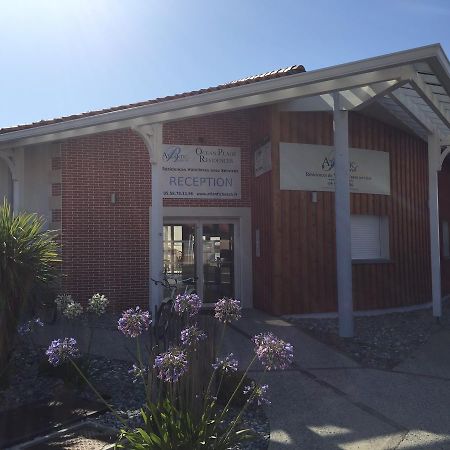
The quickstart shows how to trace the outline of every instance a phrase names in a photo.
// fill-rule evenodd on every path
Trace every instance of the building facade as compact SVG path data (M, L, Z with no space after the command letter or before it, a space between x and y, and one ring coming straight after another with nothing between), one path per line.
M255 307L277 315L339 312L342 335L351 334L352 311L405 307L433 302L435 315L440 315L441 299L450 293L449 223L450 219L450 159L448 155L450 117L441 100L450 92L448 62L437 45L308 73L300 65L206 90L174 97L1 130L0 135L0 192L19 210L34 211L46 217L48 227L59 230L62 248L64 290L83 303L95 292L106 293L116 311L138 304L157 304L163 292L150 279L161 279L164 273L179 279L196 277L196 288L206 304L225 296L239 297L245 307Z

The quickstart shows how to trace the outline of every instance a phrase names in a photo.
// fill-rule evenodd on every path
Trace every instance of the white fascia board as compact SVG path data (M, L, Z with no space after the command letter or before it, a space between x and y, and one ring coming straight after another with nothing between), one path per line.
M18 145L27 145L73 138L81 136L127 128L134 128L141 125L179 120L186 118L253 107L273 103L281 102L292 99L330 93L342 90L395 79L402 80L407 73L402 67L398 67L328 80L320 82L301 84L297 83L297 86L233 98L202 104L187 105L194 102L183 102L184 107L180 108L181 100L189 100L187 99L175 100L153 105L153 114L102 123L104 116L114 113L83 119L79 119L64 123L60 123L27 130L8 133L0 136L0 148Z
M222 111L256 106L300 97L320 94L395 79L404 79L398 70L402 66L416 62L435 58L443 52L439 44L428 46L326 68L224 89L124 110L100 114L93 116L6 133L0 136L0 145L8 142L15 145L28 145L38 142L24 139L47 135L51 137L39 142L62 139L134 126L145 123L154 123L160 121L168 121ZM88 132L80 133L76 131L87 127ZM312 85L317 85L317 89L312 89ZM69 131L68 135L60 133Z

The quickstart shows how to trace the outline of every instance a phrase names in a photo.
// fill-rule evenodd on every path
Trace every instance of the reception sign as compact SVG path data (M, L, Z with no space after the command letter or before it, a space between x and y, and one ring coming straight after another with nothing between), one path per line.
M280 143L280 189L285 190L328 191L334 191L335 178L334 165L334 148L330 146L289 143ZM350 158L350 192L390 195L390 168L389 153L380 151L350 148L349 152Z
M241 149L236 147L220 147L189 145L164 145L161 163L162 167L162 189L164 198L229 199L239 199L241 195Z

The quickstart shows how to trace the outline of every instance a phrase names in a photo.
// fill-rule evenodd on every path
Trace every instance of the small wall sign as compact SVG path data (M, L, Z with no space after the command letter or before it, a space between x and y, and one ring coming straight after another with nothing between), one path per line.
M272 169L271 152L271 142L269 141L257 149L254 153L254 168L255 178L271 170Z

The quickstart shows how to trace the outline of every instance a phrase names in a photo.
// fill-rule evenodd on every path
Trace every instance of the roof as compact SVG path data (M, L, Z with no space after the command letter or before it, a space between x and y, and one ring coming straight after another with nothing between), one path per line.
M283 111L334 111L336 99L339 108L370 113L371 106L377 108L382 117L392 119L424 139L436 134L442 145L450 145L450 63L440 44L430 45L306 72L302 66L293 66L209 88L132 104L53 119L26 125L21 125L0 130L0 150L51 142L110 131L131 128L140 133L144 130L151 134L153 125L223 112L276 104Z
M96 116L103 114L135 108L187 97L192 97L201 94L259 82L305 72L304 66L300 65L295 65L284 68L275 70L261 74L251 76L237 80L211 87L153 99L140 102L123 105L71 115L50 119L43 120L27 124L23 124L2 128L0 128L0 134L4 134L17 131L53 124L65 122L87 117Z

